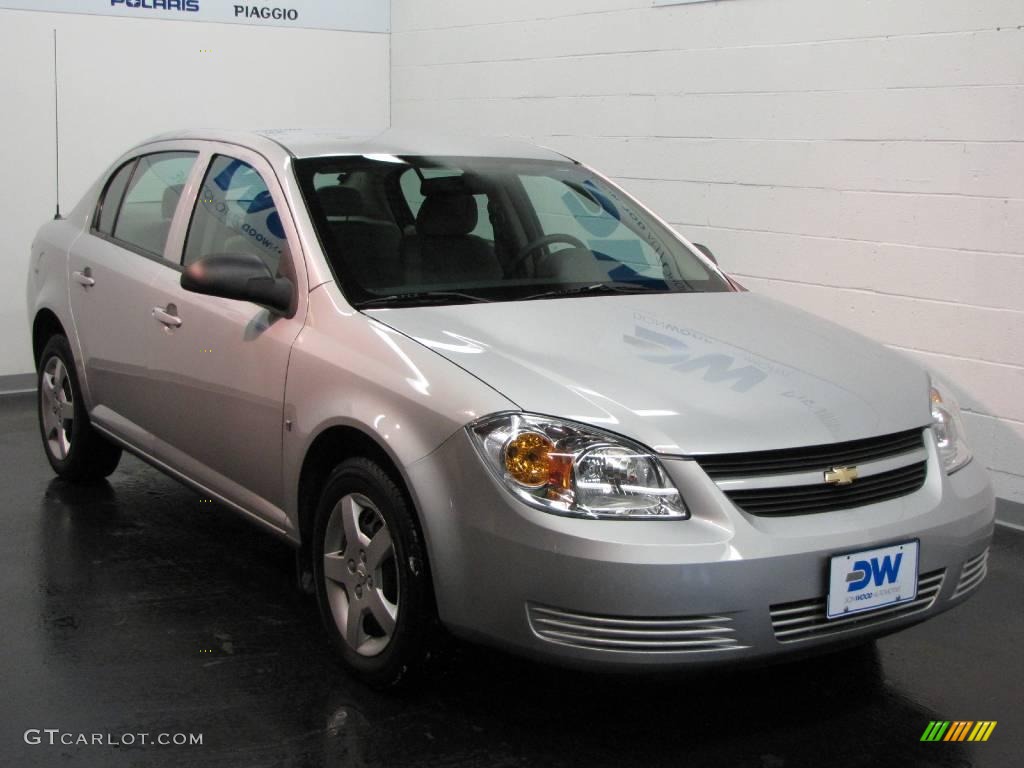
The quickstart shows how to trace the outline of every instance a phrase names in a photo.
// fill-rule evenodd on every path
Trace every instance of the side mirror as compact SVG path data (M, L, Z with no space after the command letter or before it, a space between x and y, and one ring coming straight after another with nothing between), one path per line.
M231 299L251 301L283 314L287 314L291 306L294 287L288 278L274 276L262 259L253 254L227 253L210 255L189 265L181 275L180 284L183 289L191 292Z
M693 246L699 250L703 254L708 258L715 264L717 265L718 263L716 258L710 249L705 245L698 243L693 243Z

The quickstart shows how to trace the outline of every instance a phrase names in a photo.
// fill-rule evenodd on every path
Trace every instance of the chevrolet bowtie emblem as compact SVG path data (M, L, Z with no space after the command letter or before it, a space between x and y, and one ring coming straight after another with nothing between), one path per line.
M848 485L858 478L858 470L856 466L851 467L836 467L829 470L824 473L824 482L828 484L837 485Z

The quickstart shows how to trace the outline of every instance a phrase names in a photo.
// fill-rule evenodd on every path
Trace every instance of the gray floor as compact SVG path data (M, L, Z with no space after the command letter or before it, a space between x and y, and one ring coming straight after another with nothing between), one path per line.
M1024 535L1002 528L996 535L987 583L966 605L861 651L769 668L658 680L602 677L554 670L459 644L437 663L420 688L400 695L380 695L349 680L338 668L321 634L313 604L291 590L291 551L136 460L127 458L108 484L80 489L55 480L40 450L31 396L0 397L0 474L4 502L0 516L0 610L3 644L0 660L0 766L588 766L749 766L753 768L804 766L1016 766L1024 753ZM25 744L25 730L50 728L72 733L202 732L203 746L54 746ZM998 720L989 743L920 743L929 720Z

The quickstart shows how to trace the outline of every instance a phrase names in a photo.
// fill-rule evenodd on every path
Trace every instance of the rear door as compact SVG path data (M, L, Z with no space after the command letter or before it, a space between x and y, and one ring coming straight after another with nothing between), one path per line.
M282 452L285 380L291 346L302 328L306 298L306 275L293 222L273 170L260 155L234 145L210 144L202 159L204 172L188 216L182 216L181 231L172 236L184 267L215 253L252 253L263 259L273 273L289 277L296 287L292 316L284 317L254 303L196 294L181 289L178 273L161 273L154 284L170 322L151 331L150 366L158 380L158 396L147 423L153 424L154 456L278 528L286 527L282 483Z
M110 176L102 192L88 232L78 238L69 255L69 278L70 304L80 346L92 419L142 449L147 448L145 417L153 390L151 372L148 366L148 330L154 305L153 284L160 275L176 274L173 265L164 258L172 220L185 185L199 154L193 150L171 148L139 155L119 165Z

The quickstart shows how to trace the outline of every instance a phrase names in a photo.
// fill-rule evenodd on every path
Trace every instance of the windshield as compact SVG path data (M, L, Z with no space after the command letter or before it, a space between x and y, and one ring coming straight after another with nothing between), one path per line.
M339 285L353 306L367 308L538 299L570 295L730 291L730 285L620 190L573 162L493 158L350 156L297 160L297 175L319 237Z

